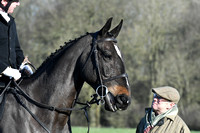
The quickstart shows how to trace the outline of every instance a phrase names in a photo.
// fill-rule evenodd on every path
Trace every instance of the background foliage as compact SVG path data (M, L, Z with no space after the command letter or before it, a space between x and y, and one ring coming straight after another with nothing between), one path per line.
M100 106L94 106L89 110L91 125L98 127L102 126L117 127L136 127L139 121L144 114L144 108L150 106L152 98L151 88L167 85L175 87L179 90L181 97L179 104L179 114L185 121L191 129L200 129L200 100L200 57L200 1L196 0L142 0L69 0L28 0L21 1L21 5L13 16L16 18L19 38L25 54L29 56L30 61L37 67L53 52L66 42L74 39L88 32L94 32L100 29L104 24L108 18L113 17L113 27L117 25L122 18L124 20L124 24L118 38L119 46L123 54L132 91L132 104L126 111L113 113L107 112ZM72 121L72 125L77 126L86 126L87 124L82 112L73 112ZM86 84L81 92L80 101L85 101L90 99L89 95L94 93L93 89Z

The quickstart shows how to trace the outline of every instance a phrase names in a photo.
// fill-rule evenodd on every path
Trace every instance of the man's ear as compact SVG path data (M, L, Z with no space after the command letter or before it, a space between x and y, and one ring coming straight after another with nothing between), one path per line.
M176 104L172 102L170 103L172 107L173 106Z
M168 109L171 109L175 104L176 103L170 102L168 105Z

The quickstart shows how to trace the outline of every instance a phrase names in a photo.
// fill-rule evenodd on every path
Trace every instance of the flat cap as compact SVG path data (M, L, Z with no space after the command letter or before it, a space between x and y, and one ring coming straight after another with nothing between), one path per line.
M178 90L174 88L169 86L166 86L162 87L154 88L153 87L152 92L155 93L161 97L177 104L180 98L180 95L178 91L176 91Z

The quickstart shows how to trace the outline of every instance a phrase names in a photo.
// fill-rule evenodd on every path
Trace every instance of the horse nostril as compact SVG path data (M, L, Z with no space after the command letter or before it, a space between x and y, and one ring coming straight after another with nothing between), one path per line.
M123 110L127 109L127 108L130 104L131 100L130 102L130 97L124 94L120 94L122 95L117 95L116 98L116 106L119 110Z
M122 104L126 105L130 104L130 99L128 98L129 97L123 94L122 95L118 95L117 98L117 102L122 105L124 105Z

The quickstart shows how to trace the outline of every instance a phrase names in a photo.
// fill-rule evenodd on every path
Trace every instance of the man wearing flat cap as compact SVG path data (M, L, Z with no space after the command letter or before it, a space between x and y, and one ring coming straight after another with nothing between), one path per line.
M180 97L179 93L175 88L167 86L162 87L154 88L153 87L152 91L154 94L153 100L152 103L151 108L146 108L145 111L146 114L145 115L141 120L137 127L136 133L190 133L190 131L188 127L185 123L178 115L178 109L177 105L179 101Z

